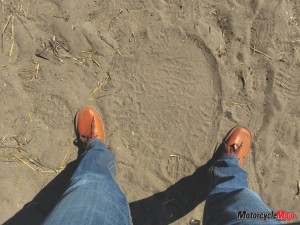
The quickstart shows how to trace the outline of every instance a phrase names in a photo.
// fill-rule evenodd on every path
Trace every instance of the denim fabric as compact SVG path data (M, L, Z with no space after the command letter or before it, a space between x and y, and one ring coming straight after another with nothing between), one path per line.
M107 149L106 145L97 139L93 139L88 144L86 151L83 155L80 163L78 167L71 178L69 187L63 194L61 199L56 206L43 223L43 225L111 225L131 225L131 219L127 201L114 179L116 171L114 154Z
M78 167L71 178L69 187L64 193L56 206L43 223L43 225L97 225L131 225L131 219L127 201L114 179L116 171L115 164L115 158L112 152L108 150L105 144L95 139L89 142L86 152L82 155L82 159ZM248 188L247 179L247 173L238 166L238 161L236 157L232 155L227 155L215 161L208 171L208 176L210 183L211 190L206 201L204 216L204 225L252 224L282 224L276 220L249 219L241 220L237 219L238 211L246 211L261 212L266 213L272 211L265 205L257 194Z
M209 177L211 190L206 201L204 216L204 225L221 225L244 224L249 224L253 225L258 224L282 224L280 221L272 219L237 219L238 213L240 211L255 212L260 212L267 213L272 211L263 203L261 198L253 191L248 188L247 173L240 168L238 164L238 159L232 155L227 155L215 161L215 162L208 171L208 175Z

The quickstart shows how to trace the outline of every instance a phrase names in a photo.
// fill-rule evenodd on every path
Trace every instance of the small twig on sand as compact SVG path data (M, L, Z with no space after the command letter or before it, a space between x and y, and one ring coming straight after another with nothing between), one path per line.
M96 88L95 88L92 93L93 97L95 95L97 91L101 91L103 90L103 86L104 87L108 84L111 79L110 75L108 74L106 74L108 75L103 78L101 84L98 80Z
M258 50L254 47L249 46L249 48L255 52L260 54L272 60L273 60L273 58L265 53L261 51Z
M297 183L297 190L298 188L297 193L296 195L300 195L300 179Z
M91 60L99 67L100 67L100 65L94 58L92 54L91 56Z
M37 50L35 55L43 59L51 61L46 55L49 53L48 50L52 52L54 58L59 61L63 63L63 59L68 59L73 57L73 56L70 52L70 51L65 45L65 41L63 40L61 40L55 36L52 37L52 38L47 41L49 42L43 43L43 49L41 50ZM67 55L65 54L63 54L63 52L67 53Z
M9 23L12 17L12 15L10 15L3 29L1 34L2 48L2 53L4 53L4 34ZM4 14L4 7L3 9L3 16Z
M15 36L14 27L14 16L12 16L11 31L12 32L11 37L12 42L9 54L9 62L10 62L14 46L15 42L14 34Z
M62 171L63 168L59 168L55 169L45 164L44 164L36 157L33 158L28 156L20 157L14 154L11 154L22 163L28 167L32 170L36 172L47 173L57 173L61 171ZM45 168L49 169L47 170L43 169Z
M65 168L66 167L65 164L66 160L70 150L70 148L68 148L65 155L63 160L62 161L61 165L59 169L61 169L61 170Z
M121 57L122 55L119 49L117 49L116 51Z
M14 154L12 155L19 160L21 162L27 166L34 171L35 171L37 170L33 167L27 162Z
M40 66L39 62L33 59L32 60L32 64L34 68L32 69L27 70L23 70L23 72L24 72L32 74L32 76L31 81L32 81L38 78L38 74L40 70Z
M12 17L13 17L12 14L8 17L8 19L3 29L2 35L3 34L4 34L9 23Z
M45 42L44 44L43 42L43 50L39 51L35 54L36 56L46 60L50 60L44 56L41 55L50 47L46 46Z
M283 88L286 89L286 87L281 83L277 80L274 81Z
M98 55L99 53L95 50L88 50L86 51L82 50L81 53L85 53L85 54L89 55L89 58L83 58L86 60L90 60L95 63L98 67L100 67L100 63L94 58L94 55Z
M32 58L33 62L34 68L35 73L32 78L32 80L37 79L38 78L38 74L39 72L40 66L39 62L38 62L33 59Z
M32 124L33 121L31 113L29 111L28 117L29 115L29 120Z
M1 39L1 47L2 53L3 55L4 43L3 45L4 38L3 34L2 30L3 32L2 24L2 20L0 21L0 25ZM5 20L4 19L4 8L2 5L2 15L3 15L1 19Z
M102 83L101 81L101 84L98 80L97 85L93 91L92 94L93 96L100 88L101 90Z
M247 106L247 104L245 104L239 103L224 99L225 98L221 98L221 100L225 101L226 103L234 105L238 107L244 111L248 118L249 117L250 118L251 117L250 114L241 106Z

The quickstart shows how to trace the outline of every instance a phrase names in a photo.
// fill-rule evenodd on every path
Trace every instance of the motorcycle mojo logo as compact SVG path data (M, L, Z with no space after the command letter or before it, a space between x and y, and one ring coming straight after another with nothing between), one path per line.
M237 219L264 219L262 220L272 219L285 220L289 221L294 219L295 217L295 213L293 212L287 212L284 210L279 210L275 212L274 211L268 212L257 212L239 211L238 214Z

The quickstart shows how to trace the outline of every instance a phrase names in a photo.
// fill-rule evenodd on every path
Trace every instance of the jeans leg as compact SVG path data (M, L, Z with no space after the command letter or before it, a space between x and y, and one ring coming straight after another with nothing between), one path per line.
M69 186L62 196L61 199L43 223L43 225L94 225L98 224L105 225L116 225L118 224L131 225L131 219L128 204L126 198L114 180L114 176L116 171L115 166L115 158L113 153L107 149L104 143L103 143L97 139L93 139L88 144L87 149L78 167L71 178Z
M216 161L208 171L208 175L209 177L211 190L207 198L205 207L204 218L204 224L208 225L251 224L281 224L280 222L274 219L238 219L238 211L256 212L267 213L272 211L263 203L261 198L253 191L248 188L247 173L239 167L237 158L232 155L226 155Z

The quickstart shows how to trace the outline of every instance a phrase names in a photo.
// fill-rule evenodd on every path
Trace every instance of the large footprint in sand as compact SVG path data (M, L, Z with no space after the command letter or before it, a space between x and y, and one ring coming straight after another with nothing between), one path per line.
M178 29L163 28L154 32L150 28L143 33L143 41L137 51L129 55L123 55L116 59L114 68L111 73L112 78L118 78L115 84L130 92L121 91L119 97L114 103L111 110L119 123L124 123L129 137L121 137L115 136L114 143L120 138L132 139L136 142L135 151L136 160L142 161L153 173L162 174L167 179L174 180L194 172L195 164L207 160L211 155L216 134L216 128L219 117L220 109L218 109L218 93L220 89L220 77L217 63L211 52L197 35ZM173 154L183 155L183 159L172 160L168 157Z

